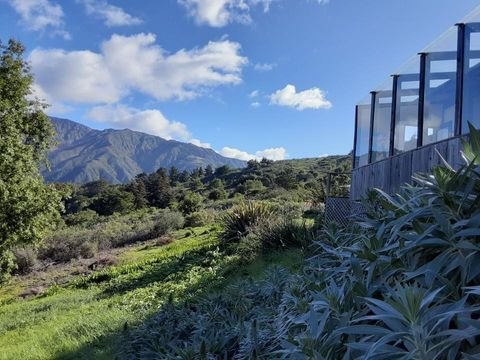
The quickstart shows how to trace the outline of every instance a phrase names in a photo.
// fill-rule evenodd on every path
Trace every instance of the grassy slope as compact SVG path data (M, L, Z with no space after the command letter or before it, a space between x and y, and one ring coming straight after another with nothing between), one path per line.
M223 256L216 251L216 229L212 227L196 228L190 236L184 229L176 234L178 240L166 246L128 250L122 255L120 264L85 277L78 277L67 287L62 288L54 287L49 290L50 295L22 300L18 299L12 300L12 292L17 292L21 284L9 287L0 294L0 325L0 359L113 359L123 329L141 323L170 298L179 302L206 292L218 290L225 284L247 276L259 277L265 268L273 263L292 268L299 266L303 257L300 251L293 250L280 253L273 253L248 265L239 265L237 258Z

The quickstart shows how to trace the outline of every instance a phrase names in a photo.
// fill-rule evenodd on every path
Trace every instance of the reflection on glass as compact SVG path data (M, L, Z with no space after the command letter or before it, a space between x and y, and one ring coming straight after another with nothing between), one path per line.
M382 85L378 91L376 91L373 127L372 152L372 163L386 158L389 156L390 140L390 133L392 109L392 79L389 79L386 83Z
M425 93L424 116L423 141L424 145L446 139L454 135L455 103L456 90L457 50L457 31L454 26L436 42L426 49L426 74Z
M356 131L357 137L356 136L355 159L355 167L363 166L368 164L369 138L370 128L371 106L370 104L358 104L357 107L357 127Z
M467 24L465 28L465 57L463 100L462 117L462 134L469 133L468 122L472 123L476 128L480 127L480 23L474 23L472 24Z
M398 78L397 88L395 132L394 145L394 154L399 154L416 148L417 144L418 128L418 111L420 74L419 76L420 65L419 56L415 56L399 73Z

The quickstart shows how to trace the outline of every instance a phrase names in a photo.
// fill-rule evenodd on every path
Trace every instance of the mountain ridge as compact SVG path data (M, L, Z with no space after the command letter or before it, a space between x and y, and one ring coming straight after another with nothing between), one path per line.
M42 172L46 181L51 182L64 182L83 183L95 180L102 179L112 183L125 183L141 172L150 173L161 167L167 168L174 166L181 170L191 170L209 165L215 168L224 165L236 168L245 167L247 162L225 157L210 149L199 147L195 145L174 140L167 140L160 137L128 129L117 130L113 129L97 130L68 119L50 117L57 132L56 139L58 144L48 155L51 167L50 171L46 170Z

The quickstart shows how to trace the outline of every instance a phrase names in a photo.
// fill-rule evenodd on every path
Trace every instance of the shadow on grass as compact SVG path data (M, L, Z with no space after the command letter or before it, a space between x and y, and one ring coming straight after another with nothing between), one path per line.
M159 297L158 306L150 315L134 323L124 322L116 331L97 338L92 342L87 343L74 351L58 354L53 358L58 360L83 359L122 359L120 352L122 341L127 329L148 321L156 312L161 311L171 295L180 301L192 300L205 295L222 287L233 273L233 269L239 269L238 263L234 262L222 261L224 257L213 252L215 246L190 250L181 255L163 259L158 262L151 262L143 268L137 269L138 273L134 274L125 273L109 279L104 291L101 297L108 297L116 295L126 295L131 292L147 289L153 286L156 290L155 294ZM191 272L211 267L215 264L218 268L218 277L200 276L192 283L188 278ZM173 292L163 291L162 285L167 284L177 285L182 283L186 285Z

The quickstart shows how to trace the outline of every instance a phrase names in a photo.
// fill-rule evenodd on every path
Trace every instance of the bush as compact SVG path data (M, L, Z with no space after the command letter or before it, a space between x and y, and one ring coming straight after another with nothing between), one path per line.
M34 267L37 263L37 256L36 252L33 248L29 247L24 247L20 248L13 248L12 252L14 256L16 267L14 273L23 275L31 272Z
M94 211L89 209L86 210L64 216L64 220L66 225L71 226L81 225L88 226L96 224L100 219L99 215Z
M189 214L200 210L202 204L204 200L204 199L200 194L192 192L188 192L184 197L180 204L180 210L185 214Z
M67 262L73 259L82 257L89 258L95 256L98 245L93 238L94 231L88 229L68 228L55 232L54 235L47 239L44 245L39 250L38 258L42 260L48 260L56 262Z
M305 220L295 219L287 216L283 216L272 221L268 221L258 224L253 230L259 239L263 249L284 249L290 247L306 247L314 240L314 233L313 226L308 226Z
M249 232L246 236L242 237L238 243L232 244L234 246L233 251L235 255L239 256L241 263L247 264L251 262L261 254L264 249L262 242L258 235L253 232Z
M183 227L184 221L183 216L178 212L166 209L150 211L141 210L125 215L115 215L105 218L98 218L102 221L92 226L88 226L84 223L80 225L68 227L59 230L47 240L39 252L39 258L45 260L49 260L57 262L66 262L75 258L90 258L96 255L98 251L122 246L140 241L144 241L156 238Z
M202 211L198 211L190 214L185 217L185 226L188 227L198 227L205 226L211 223L215 220L216 215L214 211L208 211L204 210Z
M223 230L220 235L221 239L224 244L241 241L239 240L248 234L251 228L258 224L271 218L275 213L273 206L268 203L255 201L248 201L235 206L232 209L225 213L221 219L221 223L223 227Z
M181 213L171 211L167 209L162 211L160 216L156 217L156 221L151 234L153 238L164 236L172 231L177 230L183 228L184 224L184 219Z

